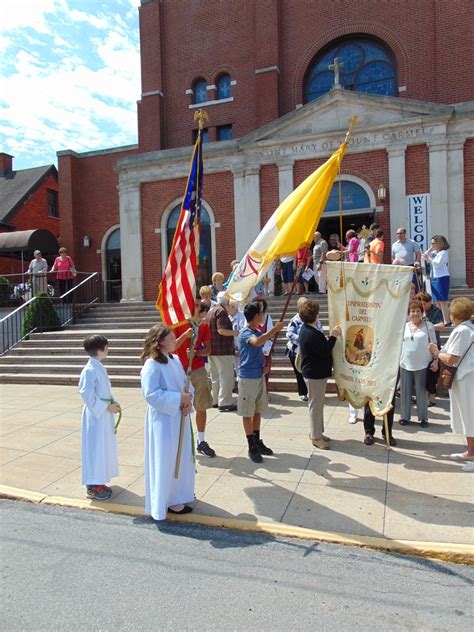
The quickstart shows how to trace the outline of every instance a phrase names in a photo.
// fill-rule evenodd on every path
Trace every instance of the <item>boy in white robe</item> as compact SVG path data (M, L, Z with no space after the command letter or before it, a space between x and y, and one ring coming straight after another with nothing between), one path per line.
M99 500L109 500L112 494L112 489L105 484L119 474L118 465L114 414L121 412L121 406L112 398L110 381L106 369L102 364L108 353L108 340L104 336L95 334L86 337L84 341L84 349L91 357L80 374L79 389L84 405L82 416L82 484L86 486L88 498Z
M143 352L141 358L144 365L141 371L141 383L143 395L148 405L145 420L145 513L152 516L155 520L164 520L168 512L182 514L191 512L192 508L188 503L194 502L195 469L191 423L189 414L192 408L192 394L184 391L186 377L179 358L173 354L176 349L176 336L170 328L160 324L151 328L145 340ZM186 415L186 422L178 478L175 478L175 467L178 449L181 418L182 413Z

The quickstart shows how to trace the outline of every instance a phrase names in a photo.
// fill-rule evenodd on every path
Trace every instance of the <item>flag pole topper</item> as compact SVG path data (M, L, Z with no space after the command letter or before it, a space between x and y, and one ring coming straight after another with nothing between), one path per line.
M198 127L199 131L202 131L204 125L204 121L208 121L208 116L206 112L200 108L194 114L194 121L198 121Z

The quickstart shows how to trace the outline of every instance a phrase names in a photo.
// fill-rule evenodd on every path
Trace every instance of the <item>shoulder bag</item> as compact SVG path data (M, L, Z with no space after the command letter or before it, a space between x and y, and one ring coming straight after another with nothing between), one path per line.
M439 364L440 366L438 384L441 388L448 390L451 388L457 371L459 367L472 345L472 341L471 343L461 358L457 365L448 365L439 360Z

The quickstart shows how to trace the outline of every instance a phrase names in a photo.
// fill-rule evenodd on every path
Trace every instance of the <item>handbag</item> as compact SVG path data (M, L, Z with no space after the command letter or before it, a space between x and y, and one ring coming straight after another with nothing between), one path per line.
M439 360L440 369L439 376L438 385L442 388L449 390L452 386L456 373L459 367L472 345L471 343L461 358L457 365L448 365Z

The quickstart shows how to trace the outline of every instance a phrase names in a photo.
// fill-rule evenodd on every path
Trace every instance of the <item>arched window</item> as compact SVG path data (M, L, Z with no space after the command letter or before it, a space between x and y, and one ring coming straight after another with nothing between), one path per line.
M307 71L304 84L304 103L314 100L326 93L334 86L334 71L328 69L337 57L340 65L340 83L343 88L355 91L391 96L397 96L398 92L395 57L383 43L367 37L359 36L332 44L313 59Z
M354 182L341 180L342 198L342 207L343 213L349 214L351 211L366 210L371 207L369 196L362 186ZM339 213L339 183L336 181L333 185L326 206L324 210L324 214L331 213Z
M231 80L229 74L223 74L219 76L216 82L216 98L219 100L223 99L230 98L232 90L231 87Z
M207 101L207 87L205 79L197 79L193 85L193 103L196 104L203 103Z
M198 269L198 286L211 283L212 269L212 250L211 227L211 222L209 214L202 204L201 209L201 218L200 241ZM175 231L179 218L181 210L181 205L177 205L170 213L167 222L167 251L169 257Z

